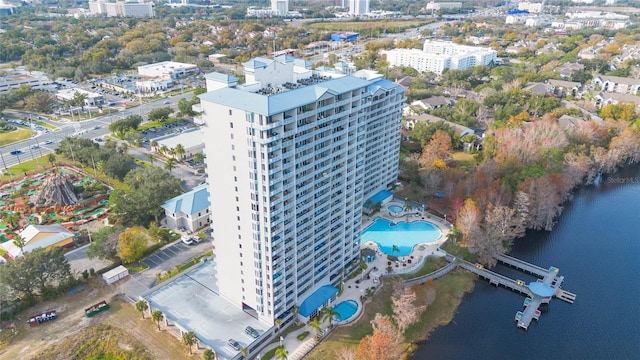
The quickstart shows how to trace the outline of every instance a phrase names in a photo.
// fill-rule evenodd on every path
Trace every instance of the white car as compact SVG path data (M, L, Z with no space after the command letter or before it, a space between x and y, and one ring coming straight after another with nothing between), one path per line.
M31 149L35 149L39 148L39 145L35 144L30 146Z
M190 237L182 237L181 240L184 244L189 245L195 244L194 243L194 242L192 238Z

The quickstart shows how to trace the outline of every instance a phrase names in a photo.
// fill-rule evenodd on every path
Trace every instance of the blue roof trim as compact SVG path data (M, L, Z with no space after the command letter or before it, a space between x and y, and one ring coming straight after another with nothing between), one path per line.
M190 191L166 201L162 206L164 209L174 213L180 212L191 215L209 207L210 203L209 201L208 184L203 184L196 187Z
M331 285L324 285L317 290L303 301L304 302L300 305L298 313L304 317L308 317L316 310L322 305L328 301L332 297L338 293L338 288Z

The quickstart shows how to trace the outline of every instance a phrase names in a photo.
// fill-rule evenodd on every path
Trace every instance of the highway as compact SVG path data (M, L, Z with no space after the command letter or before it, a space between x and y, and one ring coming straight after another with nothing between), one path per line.
M55 151L59 143L64 138L77 133L79 137L91 139L109 134L108 126L112 122L126 117L130 115L141 115L145 119L150 110L156 108L170 106L177 110L177 102L182 98L192 98L192 92L176 95L168 98L164 98L146 103L140 106L112 111L106 110L107 113L87 120L78 121L74 122L70 121L59 122L51 120L42 120L58 128L47 132L40 131L32 137L28 139L8 145L0 147L0 169L6 169L25 161L34 160L35 158L43 156ZM16 150L21 152L16 154ZM31 115L35 118L36 115Z

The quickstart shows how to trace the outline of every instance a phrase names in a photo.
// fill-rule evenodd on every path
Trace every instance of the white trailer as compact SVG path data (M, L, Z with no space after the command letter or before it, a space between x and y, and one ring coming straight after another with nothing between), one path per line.
M121 265L107 272L102 275L103 279L107 285L109 285L129 275L129 273L128 269Z

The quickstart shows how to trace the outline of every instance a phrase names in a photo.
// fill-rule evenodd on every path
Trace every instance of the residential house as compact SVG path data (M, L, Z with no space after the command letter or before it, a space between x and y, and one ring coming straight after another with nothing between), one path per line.
M551 92L555 95L560 97L571 96L575 97L579 95L583 85L578 82L551 79L547 82L551 87Z
M575 63L567 63L560 65L556 70L562 79L567 79L572 77L575 72L582 71L586 68L583 64Z
M425 110L431 110L443 107L444 106L452 106L453 102L452 100L443 96L435 96L429 98L418 100L411 103L411 106L417 107L421 108Z
M443 122L449 126L453 129L455 133L462 137L469 134L475 134L475 131L472 129L456 123L450 122L442 118L428 114L421 114L417 115L410 115L406 117L405 127L412 131L416 123L421 122L435 123L439 122Z
M0 248L6 252L6 256L14 259L38 248L42 248L49 249L53 247L67 247L73 245L74 234L70 232L59 224L54 225L30 225L19 233L24 241L25 245L22 250L12 241L8 241L0 244Z
M208 184L205 183L196 187L190 191L166 201L162 206L165 211L165 222L167 227L177 230L183 228L188 231L193 232L202 227L210 223L209 210L210 203L209 199Z
M602 92L594 97L595 106L599 108L606 105L611 104L615 105L621 103L633 103L636 105L636 109L640 111L640 96L628 94L612 93L608 93Z
M592 80L592 84L596 86L600 87L601 90L608 92L614 92L622 94L627 94L636 95L640 89L640 79L629 78L614 76L609 76L601 75L596 77Z

